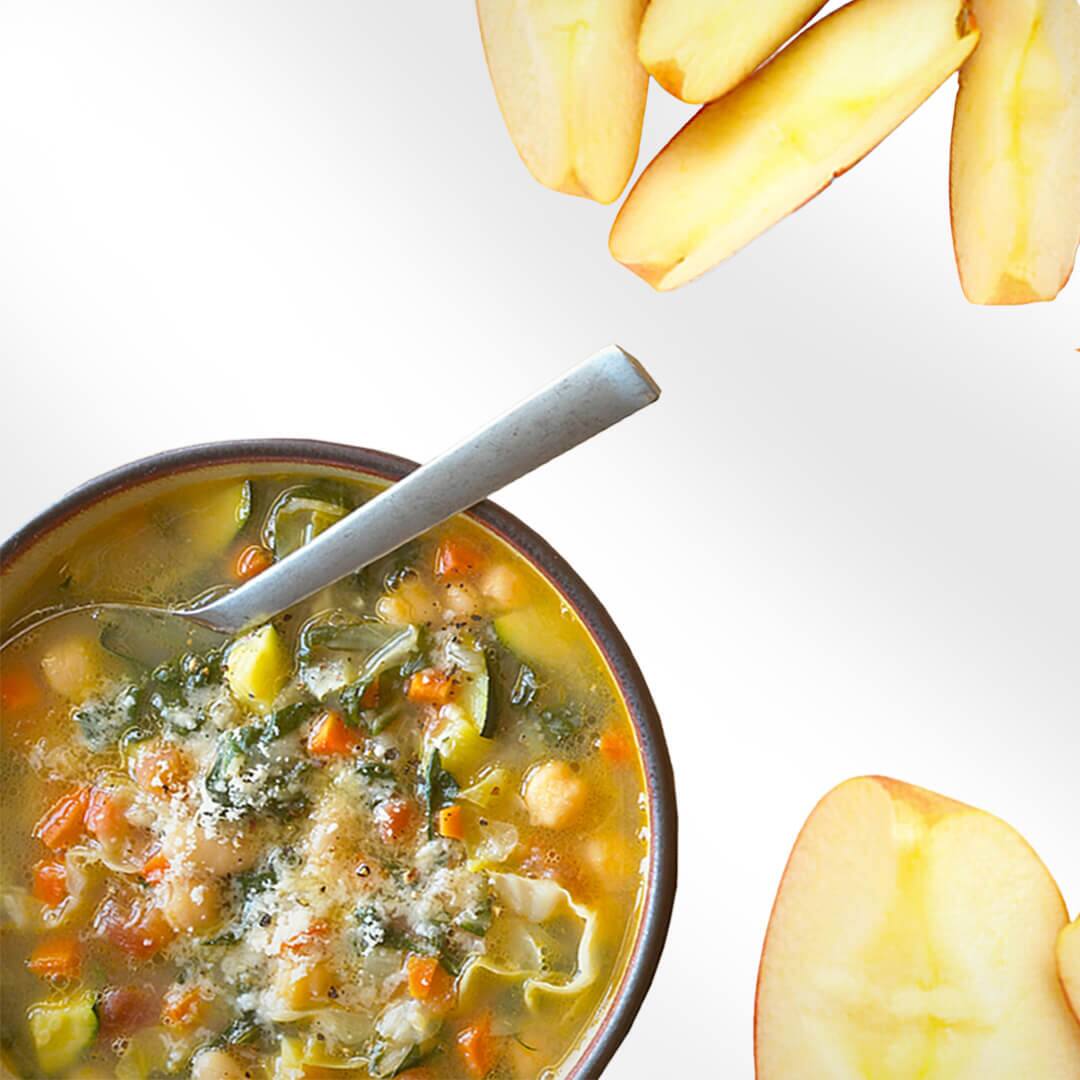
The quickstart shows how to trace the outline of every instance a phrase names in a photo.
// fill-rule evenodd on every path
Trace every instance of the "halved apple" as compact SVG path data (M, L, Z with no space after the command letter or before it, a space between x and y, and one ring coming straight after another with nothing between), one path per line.
M757 1080L836 1077L893 1080L929 1077L945 1080L1077 1080L1080 1076L1080 1029L1070 1014L1056 972L1054 945L1068 917L1055 883L1032 849L1010 826L988 814L924 790L880 777L851 780L828 794L811 814L792 852L772 913L760 968L755 1025Z
M968 57L979 37L966 18L966 0L855 0L812 27L731 93L701 110L647 168L624 203L612 229L609 246L614 257L661 291L677 288L727 257L829 185L833 178L854 164L913 112Z
M535 178L552 189L609 203L619 196L633 171L638 152L649 78L637 57L637 40L646 0L476 0L479 23L490 74L504 119L517 151Z
M651 0L643 19L639 43L639 56L646 69L667 91L691 104L713 101L738 84L823 8L826 0L756 0L751 5L742 0Z
M1080 240L1080 4L1075 0L973 0L973 11L982 35L979 47L961 71L952 142L951 194L954 243L964 292L970 301L981 304L1017 304L1054 299L1069 279Z
M1080 918L1061 931L1058 943L1058 965L1059 975L1071 1008L1078 1021L1080 1021Z

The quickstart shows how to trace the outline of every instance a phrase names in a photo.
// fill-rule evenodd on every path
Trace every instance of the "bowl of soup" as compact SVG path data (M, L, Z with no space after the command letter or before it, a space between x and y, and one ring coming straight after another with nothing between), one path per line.
M4 1073L17 1077L230 1080L384 1077L424 1080L598 1076L625 1035L651 982L670 919L676 872L676 810L670 765L656 711L632 654L601 605L563 559L520 521L487 502L264 624L228 640L175 632L159 640L109 603L177 604L236 585L286 557L415 466L384 453L316 442L270 441L214 444L167 453L119 469L76 490L7 541L2 550L2 638L40 612L92 605L21 636L0 657L3 755L0 761L0 932L3 942L0 1023Z

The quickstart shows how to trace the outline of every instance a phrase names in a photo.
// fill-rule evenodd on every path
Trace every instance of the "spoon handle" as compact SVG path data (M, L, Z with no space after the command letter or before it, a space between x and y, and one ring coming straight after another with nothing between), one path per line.
M348 515L301 549L222 598L185 612L189 619L231 634L262 622L386 554L656 400L661 391L639 362L617 346L609 346L460 444L428 462Z

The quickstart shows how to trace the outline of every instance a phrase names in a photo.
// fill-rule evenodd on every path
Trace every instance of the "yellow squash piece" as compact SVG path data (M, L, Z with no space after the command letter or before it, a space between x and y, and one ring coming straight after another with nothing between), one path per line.
M849 1080L1021 1080L1080 1080L1080 1028L1070 1014L1056 973L1055 944L1068 916L1055 883L1035 853L1013 829L993 816L916 787L877 777L848 781L825 797L812 813L796 843L777 896L761 961L755 1027L757 1080L791 1080L796 1077L843 1077Z
M610 248L614 257L659 290L670 290L688 282L727 257L828 186L833 178L852 166L910 115L969 56L979 37L966 18L966 0L857 0L817 23L731 93L701 110L647 168L622 206L611 233Z
M638 53L645 68L667 91L687 102L699 104L717 99L738 84L824 7L826 0L704 0L651 0L643 20Z
M236 699L260 711L268 711L287 680L291 669L291 659L282 639L273 625L268 624L239 639L228 649L225 661L226 682Z
M631 175L638 152L649 78L637 56L638 32L646 0L477 0L477 11L487 61L498 102L514 145L533 176L548 188L609 204L620 195Z
M1075 0L971 0L982 37L978 48L961 70L952 141L951 194L954 243L963 289L970 302L981 304L1020 304L1054 299L1070 278L1080 237L1080 4Z

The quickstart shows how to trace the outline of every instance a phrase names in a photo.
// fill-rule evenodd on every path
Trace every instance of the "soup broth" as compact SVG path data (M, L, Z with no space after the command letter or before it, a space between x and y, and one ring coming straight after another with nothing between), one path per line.
M558 1075L617 985L638 921L648 837L642 769L629 718L596 646L553 586L497 536L460 517L233 641L204 639L174 625L159 638L107 611L64 617L6 649L2 657L0 1032L6 1069L18 1076L299 1080L305 1077L520 1078ZM374 493L375 487L327 475L219 476L180 482L165 493L112 514L19 587L18 611L118 600L173 603L251 577L303 545Z

